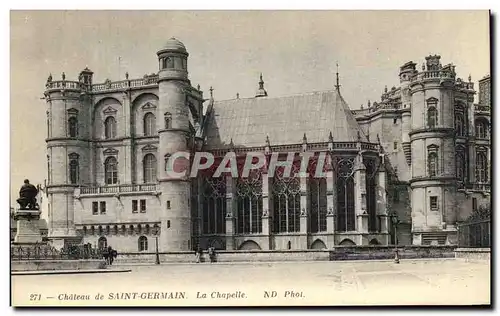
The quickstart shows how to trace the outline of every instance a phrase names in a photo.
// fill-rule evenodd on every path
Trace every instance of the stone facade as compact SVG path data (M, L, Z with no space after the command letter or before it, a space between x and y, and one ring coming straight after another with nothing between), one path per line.
M159 251L188 251L200 246L231 250L253 250L324 249L339 245L455 243L456 223L481 204L489 202L490 143L489 139L490 105L484 97L475 105L473 83L456 79L454 65L441 66L440 56L429 56L421 73L411 61L401 67L400 87L385 91L380 102L352 112L341 95L339 82L333 90L279 98L268 96L262 76L255 97L217 101L211 88L209 99L205 98L199 87L192 87L188 75L188 52L182 43L171 38L157 53L159 64L158 73L115 82L92 83L93 73L87 68L82 71L77 81L66 80L65 73L60 80L48 79L45 93L47 104L47 141L49 238L56 247L69 243L91 243L96 246L110 245L122 252L153 252L158 244ZM217 166L228 153L233 153L239 164L250 151L264 153L267 163L246 179L225 175L214 177L212 168L196 177L171 178L167 172L169 160L178 151L213 153ZM326 157L323 178L285 178L278 174L268 179L270 157L277 152L281 161L288 152L294 152L293 163L295 173L301 165L303 152L312 155L308 169ZM487 161L487 169L476 170L476 156Z

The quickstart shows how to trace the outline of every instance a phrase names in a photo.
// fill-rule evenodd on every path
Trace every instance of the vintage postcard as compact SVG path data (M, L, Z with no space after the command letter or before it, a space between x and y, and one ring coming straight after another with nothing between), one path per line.
M15 307L67 306L317 306L418 305L490 305L491 158L491 110L490 11L326 11L10 11L11 108L11 178L10 235L11 305Z

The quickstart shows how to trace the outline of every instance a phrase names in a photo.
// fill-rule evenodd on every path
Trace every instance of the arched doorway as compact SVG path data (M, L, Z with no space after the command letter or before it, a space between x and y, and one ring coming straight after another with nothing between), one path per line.
M310 248L313 249L325 249L327 248L325 244L322 240L318 239L316 240L312 243Z
M107 239L104 237L100 237L98 240L98 248L101 249L107 248Z
M261 247L255 242L251 240L247 240L240 245L239 250L261 250Z

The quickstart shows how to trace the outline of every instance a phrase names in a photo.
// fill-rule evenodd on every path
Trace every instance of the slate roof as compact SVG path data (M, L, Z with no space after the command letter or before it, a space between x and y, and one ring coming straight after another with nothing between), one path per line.
M205 149L219 149L228 147L232 139L235 147L244 147L265 146L266 137L268 134L270 145L277 145L298 144L302 143L304 132L308 143L323 142L328 142L329 133L332 132L334 142L354 142L358 140L358 131L363 142L368 140L359 126L350 109L338 90L315 92L298 95L281 97L264 97L228 100L222 101L214 101L213 106L207 117L206 140Z

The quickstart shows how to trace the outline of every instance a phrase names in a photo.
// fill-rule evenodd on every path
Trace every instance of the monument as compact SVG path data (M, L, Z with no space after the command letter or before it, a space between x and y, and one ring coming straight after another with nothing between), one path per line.
M17 224L17 232L13 243L20 244L27 244L42 243L42 237L39 226L39 222L41 211L36 199L39 191L34 185L30 184L27 178L21 188L19 193L20 197L16 200L21 207L14 212L14 219Z

